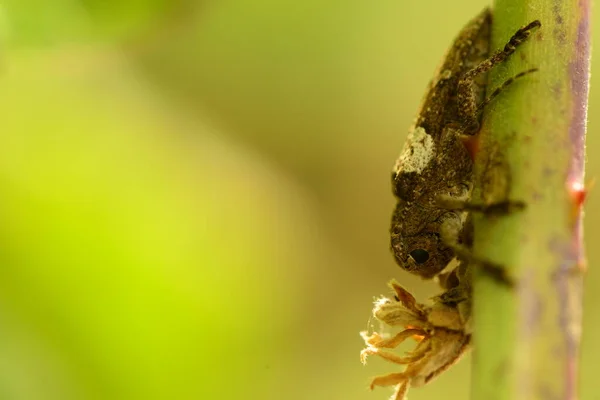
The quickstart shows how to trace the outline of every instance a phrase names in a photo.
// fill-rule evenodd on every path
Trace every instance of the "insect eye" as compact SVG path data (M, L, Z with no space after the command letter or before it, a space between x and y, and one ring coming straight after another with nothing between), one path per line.
M429 252L423 249L417 249L410 252L410 255L414 260L417 264L422 264L426 262L429 258Z

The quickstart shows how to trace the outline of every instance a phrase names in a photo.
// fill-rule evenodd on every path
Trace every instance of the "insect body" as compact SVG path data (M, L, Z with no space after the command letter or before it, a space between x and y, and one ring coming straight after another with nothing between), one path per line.
M486 9L465 27L454 42L430 84L402 152L393 169L392 178L393 191L397 199L397 204L392 217L391 230L391 247L397 262L401 267L424 278L431 278L439 274L455 256L457 246L464 245L468 247L466 227L467 210L473 186L473 159L464 142L478 132L483 107L516 78L533 71L528 70L509 80L485 99L487 73L492 67L506 60L540 23L535 21L517 31L504 48L490 55L489 46L491 19L490 9Z

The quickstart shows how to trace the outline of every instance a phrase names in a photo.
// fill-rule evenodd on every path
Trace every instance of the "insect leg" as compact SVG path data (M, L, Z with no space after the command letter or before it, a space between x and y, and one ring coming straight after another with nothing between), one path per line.
M465 133L473 133L477 131L479 126L478 117L478 113L482 107L478 107L476 103L476 99L473 92L474 78L477 76L487 72L496 65L501 63L514 53L517 47L528 39L532 30L541 26L540 20L535 20L517 31L502 49L498 51L462 76L458 83L457 91L458 111L459 117L465 128ZM517 77L515 76L504 84L501 88L508 86ZM519 78L533 71L529 70L519 74ZM494 98L498 93L485 100L485 104Z
M518 211L522 210L527 206L523 201L514 201L508 200L496 202L488 204L474 203L467 200L454 198L450 196L441 195L436 198L436 205L441 208L449 210L460 210L478 212L488 216L506 215Z
M484 107L492 101L496 96L513 83L517 80L531 73L538 71L538 68L531 68L531 69L521 72L512 77L508 79L501 85L497 88L478 106L476 111L476 115L478 115L483 111Z
M514 282L508 275L504 266L476 256L468 247L458 242L462 226L458 224L451 219L449 219L440 226L440 235L443 242L454 251L459 260L479 267L482 271L495 280L507 285L508 286L514 286Z

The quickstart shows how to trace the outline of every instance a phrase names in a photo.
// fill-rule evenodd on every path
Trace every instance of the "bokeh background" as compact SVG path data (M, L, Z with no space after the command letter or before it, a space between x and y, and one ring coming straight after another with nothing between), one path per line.
M135 399L285 399L289 400L386 399L388 389L366 390L371 376L390 371L390 366L375 358L364 368L358 358L363 344L357 332L368 328L372 299L385 292L388 279L397 277L423 299L437 289L400 271L388 251L388 223L393 204L388 173L400 150L427 82L454 34L488 2L404 1L292 0L4 0L1 10L0 131L0 400ZM595 289L600 283L600 194L592 193L587 207L586 232L590 268L586 280L582 386L583 399L600 399L596 375L600 349L600 291ZM467 397L469 382L469 357L427 387L411 391L411 400ZM591 91L588 139L588 177L599 177L600 91Z

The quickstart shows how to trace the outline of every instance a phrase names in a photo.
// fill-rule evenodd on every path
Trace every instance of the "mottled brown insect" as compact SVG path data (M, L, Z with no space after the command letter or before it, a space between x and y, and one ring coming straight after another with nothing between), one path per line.
M402 152L393 170L392 177L393 191L398 201L392 217L391 230L391 247L397 262L401 267L424 278L431 278L439 274L458 253L469 254L465 249L469 247L466 219L469 209L486 211L484 207L476 207L469 204L473 185L473 156L464 145L479 129L483 107L516 79L536 70L532 69L523 72L510 79L485 99L487 73L491 68L507 59L529 36L532 30L540 26L540 21L534 21L517 31L504 47L490 56L489 44L490 38L491 12L486 9L462 29L446 55L428 89ZM509 206L489 205L487 210L495 211Z

